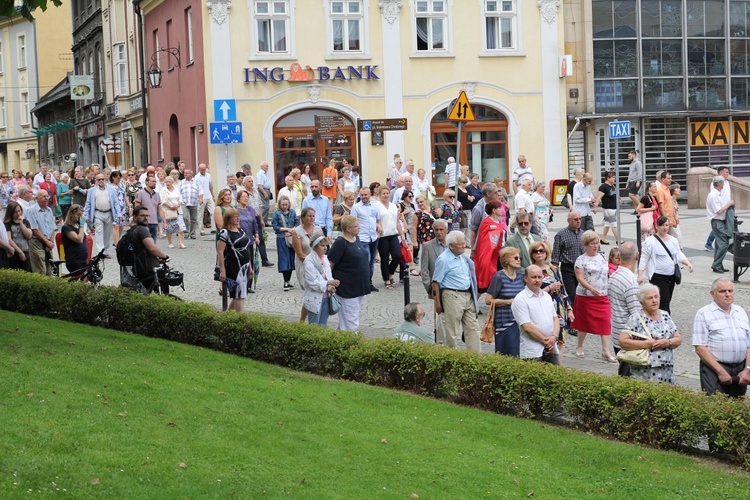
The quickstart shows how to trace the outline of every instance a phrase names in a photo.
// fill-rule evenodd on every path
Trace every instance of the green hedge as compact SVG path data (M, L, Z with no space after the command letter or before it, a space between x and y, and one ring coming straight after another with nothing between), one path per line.
M87 324L204 347L312 373L408 391L490 411L538 419L553 417L572 427L629 442L667 449L696 449L710 442L744 466L750 469L750 406L743 400L731 400L722 396L710 397L678 387L607 376L499 356L481 355L424 344L406 344L393 339L366 340L360 335L349 332L337 332L311 325L285 322L277 318L255 314L222 313L206 305L178 301L165 297L140 295L121 288L98 288L22 272L0 270L0 309Z

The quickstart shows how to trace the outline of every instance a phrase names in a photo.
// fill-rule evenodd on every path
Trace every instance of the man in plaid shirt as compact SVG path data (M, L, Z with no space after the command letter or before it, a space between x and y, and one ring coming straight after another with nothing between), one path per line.
M750 381L750 325L746 312L740 307L734 304L734 289L732 281L727 278L718 278L713 283L711 289L712 303L700 309L696 315L693 327L693 345L700 359L700 377L702 390L709 395L719 392L734 397L741 397L745 395Z

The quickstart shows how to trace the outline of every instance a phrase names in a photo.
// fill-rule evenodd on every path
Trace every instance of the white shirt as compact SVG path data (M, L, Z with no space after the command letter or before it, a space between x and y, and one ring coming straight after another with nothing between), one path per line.
M281 196L287 196L290 200L290 208L295 211L298 216L301 214L301 207L299 201L299 193L295 188L290 189L285 186L279 190L278 194L278 198L281 198Z
M389 203L387 208L380 201L376 201L371 204L379 211L382 230L382 236L391 236L399 234L398 227L398 206L394 203Z
M715 219L724 221L726 218L726 211L720 214L717 212L729 202L724 202L723 199L722 192L717 190L716 188L712 186L711 191L707 197L706 204L707 219L711 220Z
M515 198L515 204L517 210L525 209L527 213L533 216L535 212L534 204L530 193L521 188L519 188L518 192Z
M694 319L692 342L692 346L706 346L719 362L732 364L746 361L747 351L750 346L750 325L746 312L739 306L732 304L730 312L725 311L713 302L698 311Z
M546 336L550 336L554 334L555 323L558 319L551 296L541 289L537 295L526 286L515 298L512 303L511 308L514 317L520 328L520 358L541 358L544 352L544 345L526 333L523 327L524 324L530 323Z
M594 198L591 189L591 185L585 185L583 181L577 182L574 188L573 197L573 209L579 212L581 216L591 216L593 213L590 203L594 201Z
M207 170L205 175L198 173L194 176L195 179L198 183L202 191L198 194L203 194L205 200L211 197L211 193L210 186L211 180L209 171Z

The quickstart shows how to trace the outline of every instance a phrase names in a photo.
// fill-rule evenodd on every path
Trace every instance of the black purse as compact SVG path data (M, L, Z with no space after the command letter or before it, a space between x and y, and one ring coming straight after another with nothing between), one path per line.
M657 235L653 235L660 243L672 258L674 262L674 276L675 284L680 284L682 279L681 269L673 254L670 251L662 240Z

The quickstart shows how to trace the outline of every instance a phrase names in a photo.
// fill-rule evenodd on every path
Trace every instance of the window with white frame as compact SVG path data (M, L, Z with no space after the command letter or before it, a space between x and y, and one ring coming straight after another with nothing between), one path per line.
M20 92L20 103L21 107L20 112L21 126L30 125L30 115L29 92Z
M331 25L331 38L332 46L331 48L333 53L346 52L361 52L363 49L362 38L363 34L364 16L362 0L330 0L329 5L329 13Z
M25 34L20 34L17 38L17 44L18 68L26 68L27 64L26 45L26 38Z
M484 0L484 27L485 49L489 51L513 50L517 49L517 4L516 0Z
M185 12L185 18L187 39L188 53L188 63L192 63L194 60L194 48L193 25L193 17L192 8L187 8Z
M114 85L116 94L121 96L129 94L128 70L127 65L126 47L125 43L113 44L113 57Z
M289 54L291 50L289 37L290 35L290 4L289 0L254 0L254 13L257 31L256 42L256 49L258 54Z
M4 96L0 96L0 128L6 128L7 124L6 117L6 103L5 98Z
M448 25L447 0L416 0L415 4L416 24L416 51L421 52L437 51L442 52L448 50Z

